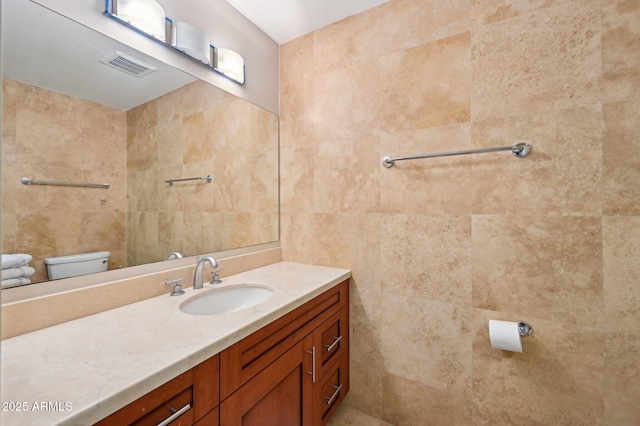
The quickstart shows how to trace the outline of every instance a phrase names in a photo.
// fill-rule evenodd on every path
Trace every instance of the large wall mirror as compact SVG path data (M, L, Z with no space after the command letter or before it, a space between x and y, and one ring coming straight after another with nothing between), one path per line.
M34 283L48 280L44 258L103 251L109 251L109 270L167 260L172 251L191 256L278 241L278 116L29 1L9 1L2 4L3 73L2 96L2 254L24 253L34 257L29 264L36 271L29 279ZM43 181L82 183L109 183L109 189L69 186L21 184L23 177ZM213 179L179 181L171 185L167 180L209 176ZM117 68L104 63L116 57ZM138 75L137 65L151 70Z

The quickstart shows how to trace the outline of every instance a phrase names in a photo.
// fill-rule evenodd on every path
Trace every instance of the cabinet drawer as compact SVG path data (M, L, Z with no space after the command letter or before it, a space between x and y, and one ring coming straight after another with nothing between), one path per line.
M193 411L191 408L193 405L193 395L192 388L190 387L164 403L137 421L133 422L131 426L157 425L175 415L175 420L167 424L171 426L185 426L193 424ZM177 414L182 411L182 415Z
M185 412L177 418L171 425L180 425L184 426L193 424L193 370L190 370L159 387L97 423L98 426L147 425L156 425L180 411Z
M348 392L349 388L349 354L346 350L340 357L338 362L331 364L331 367L321 379L313 391L313 425L326 425Z
M341 309L348 306L348 279L330 289L296 309L271 323L235 344L220 353L220 400L224 400L242 385L272 363L282 354L299 342Z
M316 378L322 377L337 359L344 353L349 346L349 326L348 309L344 308L327 320L313 332L313 347L315 352L316 372Z
M164 384L95 424L99 426L148 425L157 425L173 416L176 417L167 425L172 426L184 426L191 425L200 418L211 419L208 415L219 403L219 356L215 355L197 366ZM199 424L205 425L214 424L210 420Z

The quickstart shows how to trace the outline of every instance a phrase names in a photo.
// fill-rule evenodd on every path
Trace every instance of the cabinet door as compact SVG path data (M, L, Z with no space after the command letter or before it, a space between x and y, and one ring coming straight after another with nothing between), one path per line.
M304 348L310 346L310 339L305 339L294 346L235 392L220 405L220 426L290 426L311 424L311 383L308 378L308 360Z

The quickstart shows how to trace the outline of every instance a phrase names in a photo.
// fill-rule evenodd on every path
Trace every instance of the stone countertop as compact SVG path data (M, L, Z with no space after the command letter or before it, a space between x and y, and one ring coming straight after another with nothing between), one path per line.
M103 418L235 343L351 276L348 270L283 262L279 262L224 278L222 284L213 286L206 283L203 290L185 289L186 294L176 297L160 296L5 340L1 344L0 423L4 425L89 425ZM262 284L275 289L274 296L258 306L237 312L220 315L196 316L183 313L178 307L190 297L216 289L240 284Z

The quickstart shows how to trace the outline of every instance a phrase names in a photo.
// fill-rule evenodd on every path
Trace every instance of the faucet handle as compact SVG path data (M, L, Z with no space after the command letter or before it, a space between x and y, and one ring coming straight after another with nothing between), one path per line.
M170 296L178 296L184 294L185 292L182 288L182 283L184 280L184 278L180 278L176 279L165 282L165 285L170 286L170 285L174 285L174 287Z
M224 270L222 267L221 269L215 270L212 271L213 276L212 277L212 281L211 279L210 284L218 284L222 283L222 281L219 276L219 273Z

